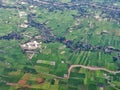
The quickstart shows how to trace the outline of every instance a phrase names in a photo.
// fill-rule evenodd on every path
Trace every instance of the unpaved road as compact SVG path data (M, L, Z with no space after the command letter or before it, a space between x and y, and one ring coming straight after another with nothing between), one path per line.
M79 67L93 71L95 71L99 70L103 71L114 74L120 73L120 71L114 71L104 68L96 67L90 66L78 65L71 65L68 70L68 74L66 78L69 79L70 77L71 70L74 68Z

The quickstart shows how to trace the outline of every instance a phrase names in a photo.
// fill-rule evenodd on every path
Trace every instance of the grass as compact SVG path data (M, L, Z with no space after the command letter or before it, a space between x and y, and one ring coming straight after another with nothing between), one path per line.
M17 31L17 26L18 20L17 11L15 9L11 10L12 9L6 9L0 8L0 14L1 12L0 17L1 17L0 20L0 36L4 35L12 31ZM9 13L8 14L8 12L9 12Z

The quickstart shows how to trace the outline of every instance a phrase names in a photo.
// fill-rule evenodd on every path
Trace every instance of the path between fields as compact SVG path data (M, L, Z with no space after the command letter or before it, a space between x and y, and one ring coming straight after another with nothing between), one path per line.
M70 77L71 70L74 68L79 67L93 71L102 70L100 71L105 71L109 73L115 74L120 73L120 71L113 71L105 68L95 67L91 66L79 65L71 65L68 70L68 73L66 78L69 79Z

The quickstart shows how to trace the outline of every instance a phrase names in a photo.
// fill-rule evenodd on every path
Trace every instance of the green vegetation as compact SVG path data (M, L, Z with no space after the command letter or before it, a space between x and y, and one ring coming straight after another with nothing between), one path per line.
M30 0L2 0L0 6L0 68L0 89L5 90L67 90L120 90L120 73L114 73L120 69L120 33L119 7L120 6L119 1L99 0L83 1L85 0L42 0L38 1ZM83 65L83 67L76 67L70 68L75 65ZM102 68L106 70L103 70L97 68Z

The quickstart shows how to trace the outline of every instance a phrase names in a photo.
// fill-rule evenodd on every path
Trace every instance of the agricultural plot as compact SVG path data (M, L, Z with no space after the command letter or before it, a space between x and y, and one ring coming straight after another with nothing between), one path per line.
M65 90L120 90L120 76L119 78L120 68L120 16L119 18L120 6L119 1L115 0L116 1L94 0L88 1L80 0L82 1L76 0L1 0L0 3L0 87L3 90Z

